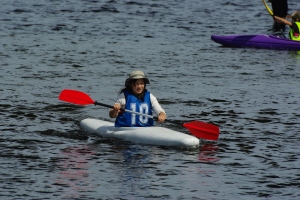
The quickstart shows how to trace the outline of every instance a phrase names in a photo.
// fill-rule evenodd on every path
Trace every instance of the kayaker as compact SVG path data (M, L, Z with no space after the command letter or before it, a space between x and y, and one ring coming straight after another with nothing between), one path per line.
M127 112L122 112L120 109L122 108L136 112L144 114L152 115L152 110L158 117L158 122L163 122L166 118L166 114L158 102L156 97L152 94L146 89L146 85L151 83L142 71L137 70L132 72L126 80L125 83L125 87L121 90L117 99L113 107L109 112L109 116L112 118L116 118L115 123L115 127L132 127L139 126L137 127L153 126L155 121L151 118L134 114Z
M283 18L276 16L274 16L274 18L277 22L282 23L283 23L290 26L289 37L289 39L297 41L300 41L299 33L300 27L300 11L297 11L292 14L293 15L288 15L287 18L292 18L292 21L287 20Z

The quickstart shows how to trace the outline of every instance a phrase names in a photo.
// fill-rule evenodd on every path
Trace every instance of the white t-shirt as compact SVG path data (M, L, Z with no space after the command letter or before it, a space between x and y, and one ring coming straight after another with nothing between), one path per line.
M160 112L164 112L165 114L165 112L162 108L158 102L156 97L150 93L150 99L152 107L152 111L157 114L158 116ZM115 103L116 103L120 104L122 108L126 108L125 107L126 102L124 93L122 92L117 98L117 99Z

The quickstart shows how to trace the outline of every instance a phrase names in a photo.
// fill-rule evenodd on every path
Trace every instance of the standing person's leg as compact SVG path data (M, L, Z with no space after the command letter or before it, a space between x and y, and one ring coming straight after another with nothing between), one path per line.
M277 16L284 18L286 18L286 16L288 13L288 5L287 0L271 0L272 7L274 15ZM283 24L275 23L274 21L273 29L276 31L281 30L279 29L285 30L285 25Z

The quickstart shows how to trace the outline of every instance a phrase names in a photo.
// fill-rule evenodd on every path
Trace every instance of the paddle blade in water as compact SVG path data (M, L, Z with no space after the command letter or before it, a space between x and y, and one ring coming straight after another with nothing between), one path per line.
M88 95L85 93L77 90L65 89L60 93L59 98L59 100L74 104L81 105L87 105L94 104L95 101Z
M191 121L193 122L184 123L183 126L184 127L188 129L193 135L199 138L207 140L218 140L219 134L219 127L218 127L214 125L199 121Z

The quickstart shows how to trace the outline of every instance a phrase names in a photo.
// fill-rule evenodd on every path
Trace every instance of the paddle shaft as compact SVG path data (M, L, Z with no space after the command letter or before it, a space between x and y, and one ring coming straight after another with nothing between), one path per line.
M123 111L138 115L144 116L150 118L155 118L154 116L141 113L132 111L130 110L124 109L122 108L119 110ZM99 105L105 107L114 109L113 108L113 106L106 104L95 101L94 103L95 105Z
M138 115L143 116L157 120L158 118L154 116L141 113L132 111L130 110L125 109L121 108L120 110L134 114ZM106 104L95 101L94 103L95 105L99 105L105 107L113 109L113 106ZM167 120L167 119L164 121L169 121L167 122L175 124L180 125L182 126L183 125L179 122L178 122L171 120Z
M264 4L267 10L271 16L273 16L273 12L270 8L265 1L266 0L262 0L262 1Z

